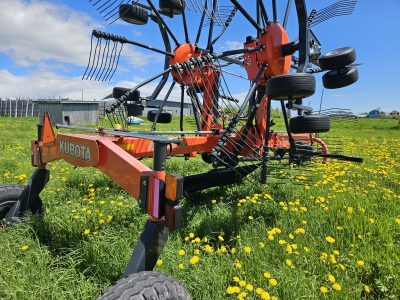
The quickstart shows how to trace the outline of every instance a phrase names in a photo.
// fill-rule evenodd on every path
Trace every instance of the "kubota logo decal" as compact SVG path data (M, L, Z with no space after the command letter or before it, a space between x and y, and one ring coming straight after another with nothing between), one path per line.
M81 160L91 162L92 160L90 149L90 148L86 146L60 140L60 153L74 157Z

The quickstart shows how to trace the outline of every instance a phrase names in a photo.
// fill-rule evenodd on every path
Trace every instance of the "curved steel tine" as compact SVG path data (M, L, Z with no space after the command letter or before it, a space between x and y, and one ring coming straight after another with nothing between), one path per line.
M96 69L93 69L94 66L96 61L96 57L97 49L99 46L100 43L100 49L101 47L101 39L98 39L95 49L93 57L93 60L92 65L88 74L86 78L87 81L91 75L92 71Z
M286 9L284 18L283 27L285 30L286 28L286 27L290 11L292 0L288 0Z
M90 51L88 64L86 69L82 77L82 81L85 77L86 73L88 70L90 64L92 51L92 50L93 34L92 32L91 41L91 46Z
M105 79L109 73L110 71L111 63L115 60L115 56L114 52L116 52L117 43L115 41L110 55L109 56L109 62L106 73L105 72L103 79L102 77L102 81L105 81Z
M106 50L108 46L109 42L109 40L106 40L106 44L103 50L103 53L100 67L99 68L96 75L95 74L94 80L97 80L98 78L98 76L103 68L103 64ZM100 56L99 57L100 59L101 54L99 53Z
M102 70L98 78L98 80L99 82L103 74L106 69L107 63L109 56L109 49L110 41L112 40L108 40L106 45L107 49L106 59L105 62L104 67L101 68L103 69ZM104 56L105 50L104 48L103 59L104 61ZM102 60L102 65L103 67L103 62Z
M121 44L121 47L118 55L116 64L114 70L109 79L110 82L112 78L117 69L119 61L120 56L123 46L123 44Z

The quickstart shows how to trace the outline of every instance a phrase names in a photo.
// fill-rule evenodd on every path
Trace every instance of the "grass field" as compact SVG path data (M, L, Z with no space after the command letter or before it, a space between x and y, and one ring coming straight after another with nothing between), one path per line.
M359 122L336 122L328 135L341 137L344 154L365 158L363 164L330 162L326 165L318 161L306 167L287 184L269 183L262 188L245 181L241 185L206 190L189 195L181 201L184 210L183 227L171 233L167 244L155 269L173 276L185 285L195 299L400 299L400 126L396 120L359 120ZM121 278L147 216L142 214L136 202L100 171L90 168L75 168L60 160L49 164L51 179L41 196L45 206L44 217L34 216L7 230L0 229L0 299L95 299L105 288ZM30 164L30 139L36 139L36 118L0 118L0 184L9 183L26 184L34 169ZM210 167L199 158L193 159L174 158L167 161L167 172L186 174L208 171ZM278 118L276 128L282 128L282 123ZM151 128L149 123L139 128Z

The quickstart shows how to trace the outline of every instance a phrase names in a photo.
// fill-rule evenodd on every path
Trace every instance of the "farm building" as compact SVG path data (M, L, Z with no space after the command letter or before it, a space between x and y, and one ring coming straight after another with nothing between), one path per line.
M48 111L53 125L57 124L70 125L84 125L88 124L95 125L99 125L99 103L95 101L86 101L64 100L39 100L35 101L39 106L39 119L42 120L44 112Z
M369 112L367 116L367 118L381 118L381 114L379 110L373 110Z
M180 115L181 107L181 102L167 101L164 107L164 110L169 112L174 116L178 116ZM156 101L148 100L147 103L147 107L144 107L142 114L143 116L147 116L147 112L150 110L154 110L158 108L162 103L161 101ZM185 102L183 108L183 115L188 116L193 114L193 110L191 102L190 104ZM102 107L104 103L105 105L103 106L107 107L114 103L117 100L113 99L107 99L102 101L99 107Z
M391 116L399 116L400 114L398 111L394 110L388 114Z

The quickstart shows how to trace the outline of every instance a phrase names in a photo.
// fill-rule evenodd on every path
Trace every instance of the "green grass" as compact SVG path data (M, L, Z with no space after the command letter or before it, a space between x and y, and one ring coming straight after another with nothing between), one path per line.
M184 210L183 227L171 233L156 270L170 274L183 283L196 299L267 299L267 293L280 299L397 299L400 294L400 164L400 128L397 120L359 120L359 122L334 122L328 136L340 136L345 154L364 158L364 164L330 162L307 165L302 171L310 182L295 176L290 184L275 184L271 181L261 189L246 181L236 186L211 189L189 195L181 201ZM101 291L121 277L147 217L139 209L136 201L98 170L91 168L75 168L61 160L47 165L52 177L41 195L46 211L43 217L31 217L10 229L0 231L0 299L93 299L100 295ZM11 183L26 184L34 169L30 164L30 140L36 138L36 118L12 118L0 117L0 184ZM166 163L168 172L182 174L198 173L211 169L200 159L173 158ZM175 119L173 124L160 126L159 129L180 128ZM277 118L274 129L284 129L282 120ZM193 255L199 258L196 264L189 263ZM147 122L139 130L151 128L151 124ZM333 275L336 285L328 279ZM191 128L191 124L185 123L185 129ZM320 287L325 287L327 292L323 293ZM334 290L339 284L341 291ZM184 256L178 253L184 249Z

